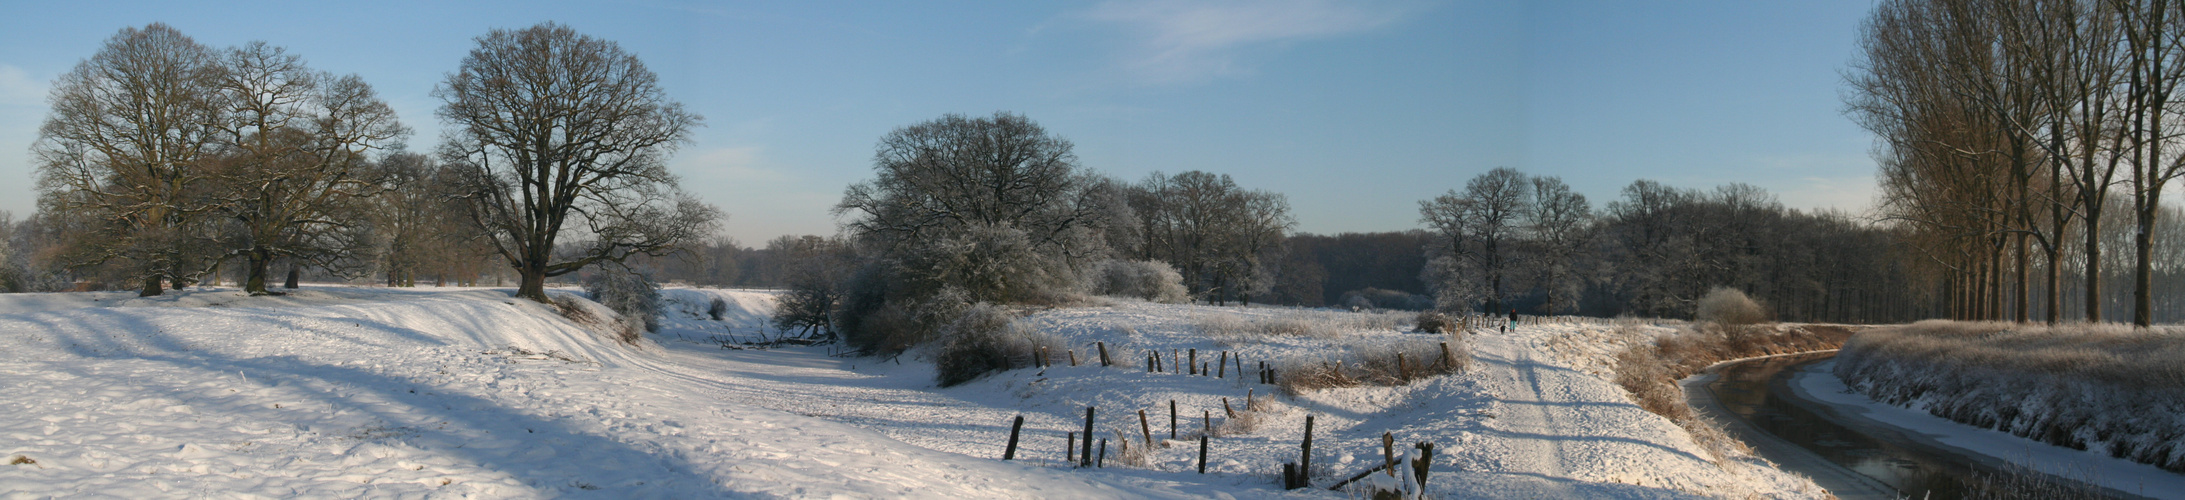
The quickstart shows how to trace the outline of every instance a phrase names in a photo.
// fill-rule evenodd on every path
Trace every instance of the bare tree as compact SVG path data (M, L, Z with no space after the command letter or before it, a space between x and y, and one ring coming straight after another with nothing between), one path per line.
M545 303L544 280L603 262L620 262L634 255L665 255L678 245L710 234L720 212L681 192L676 178L666 169L666 160L703 120L667 98L653 73L616 43L583 35L568 27L550 22L519 30L495 30L477 39L478 45L433 93L445 102L438 114L450 127L440 157L467 178L471 216L521 278L518 295ZM565 235L579 240L565 245Z
M1421 201L1421 221L1440 237L1434 244L1439 261L1435 283L1437 294L1454 294L1465 301L1484 299L1488 312L1501 312L1516 284L1512 263L1524 216L1531 208L1532 187L1526 175L1512 168L1498 168L1471 179L1462 194L1454 190L1430 200ZM1443 307L1456 305L1445 298Z
M1285 197L1277 193L1243 189L1229 175L1187 170L1172 177L1156 172L1140 183L1129 197L1133 212L1139 219L1144 247L1140 253L1144 258L1169 263L1177 268L1191 294L1222 305L1232 298L1248 302L1250 296L1264 293L1273 286L1273 268L1280 257L1285 232L1295 225Z
M354 75L336 77L309 69L299 57L260 41L228 51L217 86L223 113L216 125L219 149L210 167L217 185L213 196L241 236L230 255L240 254L249 265L244 287L251 294L265 294L268 266L275 258L306 262L339 274L366 270L369 260L365 198L375 195L382 186L368 154L395 146L408 132L370 86Z
M155 23L142 28L126 28L107 40L100 51L57 79L50 98L52 107L33 149L38 161L42 213L82 217L98 233L81 235L81 250L70 261L79 267L119 260L129 262L132 278L142 281L141 295L160 295L164 279L180 287L204 274L212 262L193 233L211 206L201 195L206 174L200 163L214 144L220 64L213 52L165 24Z
M1547 302L1544 307L1546 313L1554 313L1561 309L1575 306L1584 284L1580 271L1580 258L1587 250L1586 246L1592 236L1593 216L1591 206L1583 195L1575 192L1557 176L1531 178L1532 202L1525 216L1525 228L1536 249L1532 267L1538 286L1546 291Z

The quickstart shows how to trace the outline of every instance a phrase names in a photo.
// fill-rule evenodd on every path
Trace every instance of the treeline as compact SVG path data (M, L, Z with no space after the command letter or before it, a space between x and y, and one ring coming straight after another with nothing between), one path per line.
M38 172L39 212L19 223L0 215L7 245L0 245L0 286L11 291L128 288L149 296L232 275L252 294L266 293L274 266L286 266L291 288L304 271L345 279L381 278L390 286L516 281L519 295L543 302L545 280L674 253L716 230L721 214L681 192L664 163L702 120L665 96L644 64L614 44L553 23L488 33L434 91L447 132L432 155L405 151L409 131L361 77L314 70L299 56L263 41L230 48L206 47L165 24L123 29L53 84L50 111L32 148Z
M1906 238L1920 253L1914 263L1940 275L1937 292L1947 298L1947 316L1960 319L2067 320L2105 321L2129 316L2136 325L2182 319L2176 292L2184 289L2173 248L2175 211L2163 205L2162 195L2185 169L2185 144L2178 143L2179 87L2185 80L2185 4L2168 0L1894 0L1880 3L1861 31L1862 59L1849 76L1851 115L1879 136L1884 214L1912 229Z
M1895 322L1927 317L1936 312L1922 277L1907 266L1898 231L1838 213L1789 210L1761 188L1735 183L1707 191L1679 189L1646 180L1636 181L1600 210L1557 178L1529 176L1513 169L1497 169L1470 180L1464 188L1421 202L1422 221L1431 228L1424 278L1444 310L1690 318L1699 299L1716 287L1736 288L1763 302L1780 320L1822 322Z

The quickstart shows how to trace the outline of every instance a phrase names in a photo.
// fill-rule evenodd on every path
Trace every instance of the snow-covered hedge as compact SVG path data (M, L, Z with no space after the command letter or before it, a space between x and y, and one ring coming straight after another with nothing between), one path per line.
M1843 347L1834 373L1852 387L1878 401L1923 410L1940 417L2058 445L2092 450L2185 473L2185 327L2136 329L2123 325L2070 325L2054 327L1938 320L1860 333Z

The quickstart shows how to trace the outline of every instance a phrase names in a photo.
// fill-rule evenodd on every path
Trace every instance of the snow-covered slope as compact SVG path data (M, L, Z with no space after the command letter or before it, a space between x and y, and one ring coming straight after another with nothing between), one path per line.
M547 308L492 290L435 293L325 288L279 298L249 298L232 291L194 291L148 300L85 296L0 295L0 355L0 456L17 463L0 469L0 493L8 496L213 497L235 498L448 496L507 497L693 498L729 496L982 498L1036 496L1140 497L1176 494L1113 484L1093 477L918 448L857 426L770 410L723 398L722 380L683 373L656 346L620 347L561 319ZM196 303L203 307L130 307Z
M1069 340L1083 365L1007 371L947 389L934 387L932 366L916 353L893 359L832 357L825 346L773 349L725 349L720 341L761 341L772 306L771 291L667 289L667 328L636 347L617 344L503 290L421 291L322 287L283 297L248 297L231 290L198 290L142 300L123 294L0 295L0 408L0 460L0 496L231 497L511 497L700 498L706 497L1001 498L1342 496L1325 490L1280 491L1275 475L1282 462L1296 460L1305 415L1316 415L1314 463L1321 486L1380 462L1380 434L1442 447L1428 492L1441 497L1578 496L1584 497L1819 496L1808 482L1750 462L1716 465L1673 424L1633 407L1613 385L1551 358L1545 345L1607 327L1544 324L1468 340L1477 358L1470 372L1394 387L1353 387L1269 399L1278 389L1239 378L1144 372L1143 353L1198 349L1206 361L1227 350L1254 362L1341 357L1345 351L1446 337L1370 328L1327 337L1206 338L1193 327L1211 317L1274 318L1349 313L1117 302L1109 306L1038 311L1025 321ZM1156 445L1142 465L1075 469L1062 462L1063 433L1080 429L1086 406L1098 407L1099 437L1140 436L1136 411L1146 409ZM1247 392L1270 404L1256 428L1231 427L1210 440L1208 474L1197 474L1195 429L1225 423L1222 397L1241 411ZM1018 461L999 461L1011 418L1027 417ZM1123 367L1095 368L1093 342L1105 342ZM1179 407L1179 441L1168 442L1166 412L1170 400ZM728 306L720 321L705 313L715 297Z

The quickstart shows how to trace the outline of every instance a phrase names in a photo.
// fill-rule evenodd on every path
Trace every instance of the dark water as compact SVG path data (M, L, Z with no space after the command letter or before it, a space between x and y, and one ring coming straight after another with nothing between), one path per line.
M1790 356L1757 360L1724 367L1711 387L1721 404L1762 430L1811 451L1829 460L1894 488L1909 498L1944 500L1966 498L1976 467L1956 456L1912 445L1893 430L1868 427L1850 427L1829 413L1826 407L1781 395L1791 394L1787 384L1790 375L1806 365L1833 357L1834 352L1802 356Z

